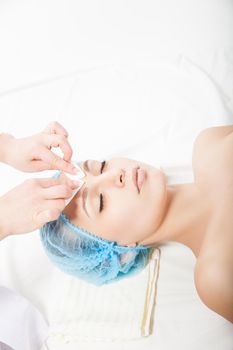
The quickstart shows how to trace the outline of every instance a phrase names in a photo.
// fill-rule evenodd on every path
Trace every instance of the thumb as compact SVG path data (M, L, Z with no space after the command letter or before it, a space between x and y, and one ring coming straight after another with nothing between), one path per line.
M39 213L36 218L37 223L41 226L47 223L48 222L52 221L57 220L60 215L60 210L58 209L48 209L50 210L45 210Z

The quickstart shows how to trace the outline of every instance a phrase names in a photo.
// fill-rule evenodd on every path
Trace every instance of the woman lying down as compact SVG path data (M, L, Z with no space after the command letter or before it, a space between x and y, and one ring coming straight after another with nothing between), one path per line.
M195 286L200 297L207 306L233 323L233 204L233 125L214 127L203 130L196 139L194 144L192 161L195 183L167 185L165 173L151 165L124 158L113 158L107 161L88 160L79 164L85 175L84 179L85 183L56 221L49 222L41 228L41 238L46 251L53 262L65 272L99 285L113 282L136 273L146 266L151 250L162 242L176 241L189 247L197 259L194 272ZM65 174L59 174L65 180Z

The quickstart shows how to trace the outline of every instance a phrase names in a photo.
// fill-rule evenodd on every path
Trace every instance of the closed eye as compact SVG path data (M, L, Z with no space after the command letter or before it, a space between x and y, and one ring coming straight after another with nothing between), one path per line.
M105 159L104 161L101 162L101 166L100 173L102 173L106 163Z
M104 207L104 199L102 193L100 195L100 203L99 212L103 212L102 211ZM101 172L101 175L105 167L106 163L105 159L104 161L101 162L100 174Z

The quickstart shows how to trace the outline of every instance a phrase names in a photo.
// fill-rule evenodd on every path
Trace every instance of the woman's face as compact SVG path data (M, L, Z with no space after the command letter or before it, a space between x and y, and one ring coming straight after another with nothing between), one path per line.
M83 179L85 183L63 212L70 220L74 224L87 230L91 233L108 240L115 241L120 245L132 245L143 240L155 232L164 216L166 206L167 196L166 176L162 171L149 165L127 158L113 158L105 162L105 165L101 172L101 161L89 160L79 164L86 175ZM145 178L140 193L135 186L133 179L132 172L135 167L139 167L145 171ZM83 194L86 199L86 212L83 207ZM88 164L88 170L84 163ZM103 199L103 208L101 202Z

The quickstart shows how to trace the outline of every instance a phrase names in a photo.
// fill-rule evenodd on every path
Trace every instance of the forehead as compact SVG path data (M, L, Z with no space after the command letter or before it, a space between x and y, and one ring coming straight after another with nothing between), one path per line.
M109 159L106 161L112 165L127 165L129 166L135 163L135 162L139 163L137 161L129 158L123 157L114 157Z

